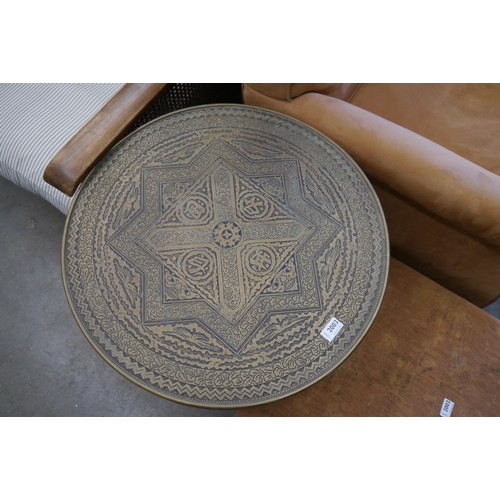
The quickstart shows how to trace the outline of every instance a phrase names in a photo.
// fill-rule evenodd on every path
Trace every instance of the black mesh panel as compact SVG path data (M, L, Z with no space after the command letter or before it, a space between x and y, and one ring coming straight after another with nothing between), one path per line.
M168 113L181 109L194 106L208 104L225 103L242 104L241 84L204 84L182 83L175 83L167 86L158 97L133 124L127 131L125 135L129 134L138 128L152 120Z

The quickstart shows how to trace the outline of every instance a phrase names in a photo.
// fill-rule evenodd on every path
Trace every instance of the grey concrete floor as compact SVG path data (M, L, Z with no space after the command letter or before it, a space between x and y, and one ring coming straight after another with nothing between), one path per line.
M174 403L154 395L125 379L103 360L84 337L73 317L66 299L61 278L60 258L65 216L43 199L16 186L0 176L0 416L199 416L232 416L234 411L201 409Z
M499 299L488 306L484 308L484 310L498 319L500 319L500 299Z
M143 390L120 375L101 358L90 345L75 322L65 297L60 270L60 255L65 216L46 201L16 186L0 176L0 416L232 416L234 411L205 410L173 403ZM500 319L500 300L484 310Z

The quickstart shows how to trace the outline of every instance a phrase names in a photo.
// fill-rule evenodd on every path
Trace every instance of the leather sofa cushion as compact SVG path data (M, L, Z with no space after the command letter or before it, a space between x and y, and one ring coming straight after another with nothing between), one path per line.
M500 176L500 84L455 84L451 85L435 84L362 84L351 99L351 103L421 135L454 152L464 158Z

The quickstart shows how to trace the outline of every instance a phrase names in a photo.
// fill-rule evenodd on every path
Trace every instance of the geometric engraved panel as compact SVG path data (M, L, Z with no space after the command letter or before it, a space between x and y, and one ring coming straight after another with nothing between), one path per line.
M75 198L68 217L63 251L63 274L69 303L80 327L96 350L117 370L142 387L158 395L181 403L211 407L239 407L269 402L299 391L331 372L349 355L369 328L379 308L384 293L388 269L388 242L384 218L376 195L361 170L343 150L310 127L280 114L245 106L221 105L188 109L167 115L142 127L115 147L89 176ZM333 317L345 325L331 342L320 334Z

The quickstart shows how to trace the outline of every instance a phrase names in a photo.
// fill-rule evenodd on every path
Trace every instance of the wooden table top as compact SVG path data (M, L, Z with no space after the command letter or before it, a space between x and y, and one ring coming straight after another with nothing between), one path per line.
M144 126L114 148L81 186L70 209L64 238L62 262L65 287L74 316L94 348L119 372L138 385L158 395L182 403L207 407L236 408L278 400L313 384L336 368L356 348L378 312L387 282L389 258L387 231L379 202L364 174L344 151L317 131L284 115L247 106L219 105L193 108L167 115Z

